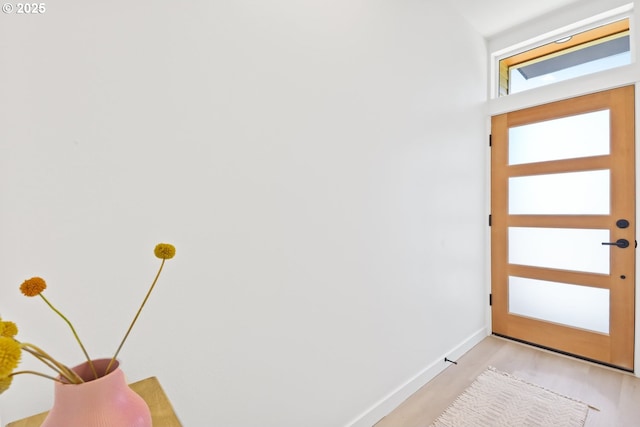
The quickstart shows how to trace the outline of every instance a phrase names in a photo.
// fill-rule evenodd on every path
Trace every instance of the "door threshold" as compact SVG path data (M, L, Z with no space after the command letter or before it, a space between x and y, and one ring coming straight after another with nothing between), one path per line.
M625 368L611 364L606 363L574 354L562 351L527 341L492 332L492 335L496 337L515 342L549 352L555 354L584 361L598 366L612 369L616 371L621 371L626 373L635 374L635 370Z

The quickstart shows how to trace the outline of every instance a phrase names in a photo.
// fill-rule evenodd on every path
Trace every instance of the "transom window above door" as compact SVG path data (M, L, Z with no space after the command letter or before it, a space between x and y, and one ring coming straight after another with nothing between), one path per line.
M597 72L630 64L631 60L630 25L629 19L625 18L580 31L563 37L550 42L504 58L499 60L499 96L503 96Z

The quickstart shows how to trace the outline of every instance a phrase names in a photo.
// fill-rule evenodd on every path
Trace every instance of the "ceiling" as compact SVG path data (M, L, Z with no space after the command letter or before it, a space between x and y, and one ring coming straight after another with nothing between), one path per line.
M535 18L561 8L567 5L580 2L585 0L536 0L532 1L516 0L449 0L458 10L471 24L474 28L487 38Z

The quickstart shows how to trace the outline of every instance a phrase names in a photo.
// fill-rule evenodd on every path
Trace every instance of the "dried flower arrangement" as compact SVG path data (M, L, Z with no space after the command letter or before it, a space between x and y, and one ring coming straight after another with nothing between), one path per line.
M79 384L84 382L73 370L58 361L45 351L33 344L19 341L15 338L18 333L17 325L13 322L0 320L0 394L7 390L11 385L14 376L21 374L31 374L43 377L66 384ZM28 297L40 296L48 306L66 322L83 352L95 377L99 377L91 359L71 322L56 308L50 302L43 294L47 286L45 280L39 277L33 277L23 282L20 287L21 292ZM157 273L145 297L120 344L105 371L103 375L110 371L159 278L166 260L175 257L175 246L165 243L159 243L154 250L155 256L162 260ZM54 371L56 376L46 374L31 370L15 371L21 361L22 351L30 354Z

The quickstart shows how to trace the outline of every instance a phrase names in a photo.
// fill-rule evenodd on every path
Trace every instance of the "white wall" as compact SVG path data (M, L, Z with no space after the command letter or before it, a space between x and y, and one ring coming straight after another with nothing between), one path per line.
M43 16L0 15L0 314L18 323L21 340L38 344L69 364L82 362L82 354L65 325L40 300L23 298L17 288L24 279L38 274L48 281L47 297L71 318L93 357L111 356L160 264L151 253L156 242L172 242L177 249L120 357L130 381L157 375L185 426L338 427L383 414L379 401L428 368L443 368L442 357L485 330L486 300L484 241L486 230L485 145L486 53L483 39L466 26L445 2L418 0L232 1L115 1L106 2L50 1ZM43 379L21 375L0 399L0 415L5 423L50 408L53 386ZM39 366L25 355L22 368Z

